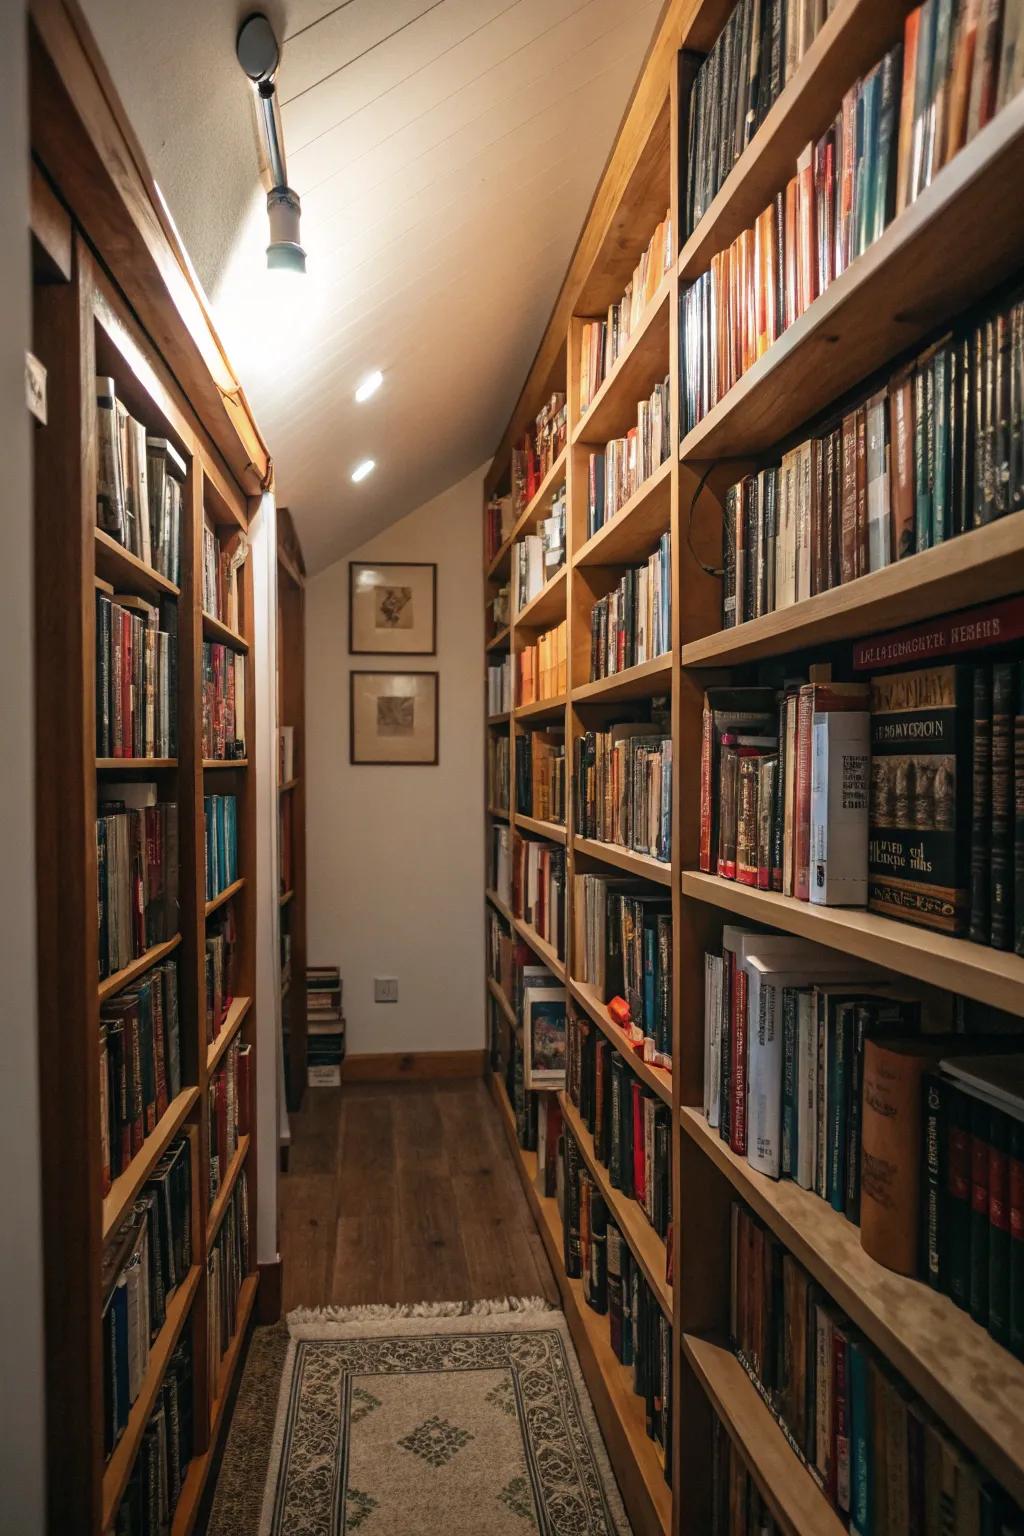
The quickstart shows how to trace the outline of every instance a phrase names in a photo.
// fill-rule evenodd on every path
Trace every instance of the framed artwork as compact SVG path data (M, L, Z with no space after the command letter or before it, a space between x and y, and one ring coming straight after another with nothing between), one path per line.
M566 1080L566 994L563 988L531 988L524 995L523 1053L524 1063L524 1086L527 1090L550 1089L564 1089Z
M350 581L349 604L349 654L436 655L436 563L353 562L349 563Z
M354 765L435 765L439 762L439 676L438 672L351 671L350 676L350 762Z

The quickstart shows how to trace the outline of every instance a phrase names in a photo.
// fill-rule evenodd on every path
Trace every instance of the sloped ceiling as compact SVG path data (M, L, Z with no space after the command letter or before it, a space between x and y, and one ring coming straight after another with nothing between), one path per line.
M279 499L291 507L311 571L331 562L487 460L504 428L540 338L661 9L660 0L304 0L263 5L285 45L278 81L290 183L301 195L309 272L304 280L265 273L266 216L250 90L234 58L234 35L249 6L198 0L82 0L88 21L201 280L275 462ZM386 383L370 403L355 405L353 391L367 371L380 367ZM377 471L359 486L349 480L353 465L368 455Z

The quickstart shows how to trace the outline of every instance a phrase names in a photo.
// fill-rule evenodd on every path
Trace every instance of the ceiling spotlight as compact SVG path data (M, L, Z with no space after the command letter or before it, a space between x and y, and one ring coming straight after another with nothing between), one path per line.
M370 475L375 467L375 460L367 458L360 462L352 472L351 478L354 483L359 483Z
M363 403L376 393L383 381L383 373L379 370L374 370L361 381L355 392L355 399L357 403Z
M267 248L267 265L269 270L302 274L306 269L306 254L300 242L301 203L298 194L288 186L284 147L275 87L275 78L280 60L280 50L272 27L266 16L259 12L250 14L243 22L236 37L236 53L240 64L254 88L271 184L267 197L267 206L270 229L270 243Z

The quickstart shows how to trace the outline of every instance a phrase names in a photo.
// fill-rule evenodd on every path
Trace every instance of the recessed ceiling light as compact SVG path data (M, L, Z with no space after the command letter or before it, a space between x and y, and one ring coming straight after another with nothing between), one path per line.
M375 460L367 458L360 462L352 472L351 478L354 483L358 483L365 479L375 469Z
M383 373L379 370L374 370L361 381L355 392L355 399L357 403L363 403L376 393L383 381Z

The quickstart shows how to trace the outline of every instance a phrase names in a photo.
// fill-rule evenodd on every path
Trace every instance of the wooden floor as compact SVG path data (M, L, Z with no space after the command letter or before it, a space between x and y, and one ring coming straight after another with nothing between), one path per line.
M482 1080L442 1083L356 1084L338 1089L309 1089L301 1112L291 1117L290 1171L278 1182L284 1307L479 1299L508 1295L542 1295L557 1303L558 1293L490 1096Z

